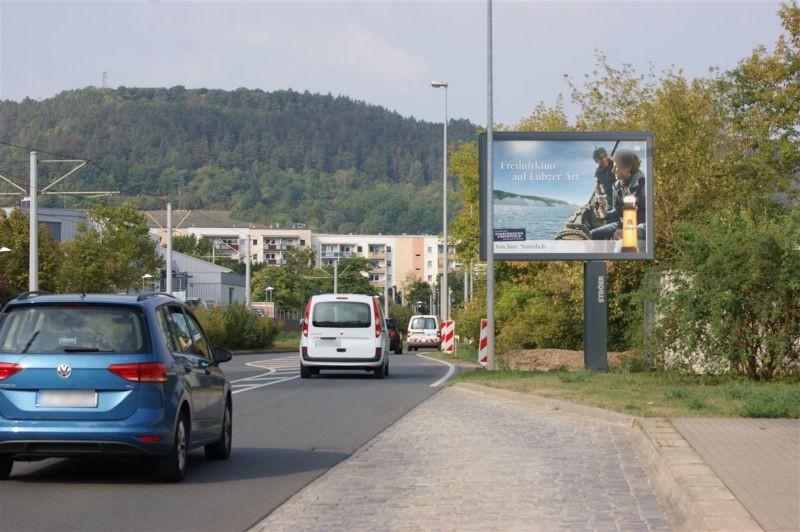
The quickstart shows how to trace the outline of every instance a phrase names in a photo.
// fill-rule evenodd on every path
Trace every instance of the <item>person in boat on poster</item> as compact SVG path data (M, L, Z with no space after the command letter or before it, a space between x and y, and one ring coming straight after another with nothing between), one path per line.
M637 154L630 150L618 150L613 157L613 170L615 178L612 188L610 207L605 212L605 224L590 231L591 240L605 240L618 239L622 225L621 220L624 196L633 195L636 201L637 218L639 222L637 230L639 240L645 240L645 227L644 223L646 211L645 190L645 177L640 168L641 161Z

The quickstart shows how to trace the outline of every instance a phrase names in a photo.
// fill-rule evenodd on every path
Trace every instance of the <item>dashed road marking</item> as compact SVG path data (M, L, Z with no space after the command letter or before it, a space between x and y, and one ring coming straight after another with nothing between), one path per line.
M249 362L245 365L252 367L267 370L267 372L231 381L231 387L234 388L233 394L244 392L283 382L294 379L299 378L299 361L296 355L279 358Z

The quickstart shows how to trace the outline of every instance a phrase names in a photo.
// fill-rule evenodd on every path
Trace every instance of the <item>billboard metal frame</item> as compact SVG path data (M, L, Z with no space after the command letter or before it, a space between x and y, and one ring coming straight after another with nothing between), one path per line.
M494 260L536 261L575 260L581 261L630 260L653 260L655 256L654 243L654 194L653 163L653 132L493 132L493 147L505 141L544 141L548 142L585 141L611 142L616 141L641 141L645 143L646 152L642 162L646 162L646 221L645 250L633 252L586 252L498 253L495 249ZM486 232L486 200L494 196L487 195L486 186L487 150L487 135L483 132L479 137L480 239L480 259L486 260L488 239Z

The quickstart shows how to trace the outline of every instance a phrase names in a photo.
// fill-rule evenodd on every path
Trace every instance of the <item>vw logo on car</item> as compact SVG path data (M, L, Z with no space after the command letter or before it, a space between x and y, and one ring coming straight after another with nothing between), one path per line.
M69 378L71 376L72 370L71 366L68 364L60 364L57 368L57 373L60 378L65 379Z

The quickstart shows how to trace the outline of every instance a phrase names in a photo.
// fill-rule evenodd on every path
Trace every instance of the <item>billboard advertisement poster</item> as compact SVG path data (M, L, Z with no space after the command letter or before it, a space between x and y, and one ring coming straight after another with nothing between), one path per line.
M494 132L493 137L493 190L489 197L486 188L486 134L480 136L481 259L485 259L487 242L492 241L495 260L649 260L654 258L653 225L652 133L647 132ZM486 203L491 196L493 235L487 235Z

